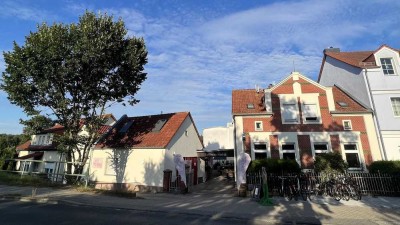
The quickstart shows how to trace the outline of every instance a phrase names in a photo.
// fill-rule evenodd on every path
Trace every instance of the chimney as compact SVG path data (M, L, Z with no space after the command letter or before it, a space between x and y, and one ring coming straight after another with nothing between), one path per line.
M334 48L331 46L330 48L324 49L323 53L324 51L324 53L329 52L340 52L340 48Z

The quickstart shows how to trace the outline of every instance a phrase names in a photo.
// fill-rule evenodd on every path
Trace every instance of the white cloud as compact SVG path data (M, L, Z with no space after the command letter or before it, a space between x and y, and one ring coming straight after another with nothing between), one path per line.
M130 116L183 111L191 111L200 132L206 127L223 125L231 120L231 89L252 88L256 85L266 87L270 83L279 82L295 69L313 79L317 78L322 58L322 49L331 46L345 48L359 42L367 43L366 38L374 38L378 40L388 35L398 36L398 32L391 31L400 24L398 16L399 4L386 1L375 1L368 4L363 1L327 1L305 0L280 2L227 15L218 18L202 16L184 9L181 10L188 19L183 18L175 13L169 17L150 17L135 8L121 8L101 9L100 11L120 17L124 20L130 35L144 38L149 51L149 63L145 66L148 76L137 96L141 101L135 108L115 106L110 111L118 116L125 114ZM68 10L81 14L86 9L97 11L93 5L70 4ZM369 47L373 50L382 43L371 43ZM219 13L208 12L214 15ZM385 7L389 3L391 7Z
M0 10L1 12L0 17L13 18L18 18L22 20L26 20L30 21L41 22L50 20L54 20L59 17L54 14L46 10L44 10L38 7L28 6L24 1L24 3L17 1L10 1L4 0L0 6Z
M216 45L227 43L231 45L250 48L265 49L269 51L275 49L290 50L295 49L304 54L316 54L321 52L323 48L333 45L343 45L350 40L360 39L360 42L367 35L377 35L391 29L387 29L399 23L398 12L400 8L398 3L391 4L391 7L387 7L387 2L374 2L370 4L360 1L323 1L307 0L298 2L281 2L266 6L232 14L205 24L199 29L199 33L203 33L210 42ZM384 7L388 11L384 13L379 14L377 9Z

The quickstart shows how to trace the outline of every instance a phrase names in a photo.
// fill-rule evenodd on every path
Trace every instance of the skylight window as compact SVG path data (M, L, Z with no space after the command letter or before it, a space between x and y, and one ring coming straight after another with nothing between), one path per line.
M337 103L342 107L348 107L348 104L345 102L340 102L342 101L338 102Z
M248 110L249 109L254 109L255 108L254 105L255 104L249 103L247 105Z
M158 120L154 127L152 131L155 132L157 132L161 130L167 121L166 119L161 119L159 120Z
M118 131L121 133L126 133L129 128L130 128L134 121L132 120L127 122L126 122L124 126Z

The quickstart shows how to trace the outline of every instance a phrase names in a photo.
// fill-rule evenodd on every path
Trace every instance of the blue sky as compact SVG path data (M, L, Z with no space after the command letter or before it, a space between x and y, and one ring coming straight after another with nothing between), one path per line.
M315 80L320 68L323 49L331 46L340 48L344 51L374 50L384 43L395 48L400 48L400 1L386 0L354 0L322 1L310 0L294 1L182 0L90 1L61 0L57 1L43 0L2 0L0 7L0 51L10 51L14 40L20 44L24 44L24 38L31 31L36 31L37 24L45 21L49 24L76 22L86 9L97 12L106 12L124 20L130 35L144 38L149 52L148 63L145 67L148 77L136 96L141 102L133 107L115 106L108 111L118 118L122 115L134 116L184 111L190 111L201 134L205 127L224 126L231 121L231 89L255 88L255 84L265 88L271 83L277 83L293 71L293 63L297 71ZM0 91L0 133L18 134L22 132L22 127L19 123L19 118L26 118L22 110L8 101L6 93ZM0 72L4 71L5 64L1 53L0 60Z

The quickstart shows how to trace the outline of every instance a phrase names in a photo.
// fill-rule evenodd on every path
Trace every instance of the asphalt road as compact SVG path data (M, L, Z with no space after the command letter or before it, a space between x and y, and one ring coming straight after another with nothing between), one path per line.
M220 218L216 217L212 218L202 215L193 214L155 211L128 210L124 209L87 206L64 204L41 204L28 202L10 201L0 201L0 224L5 225L67 225L87 225L91 224L102 225L110 224L114 225L123 224L144 224L180 225L193 224L210 225L219 224L224 225L255 224L254 221L250 223L246 220L235 218ZM260 221L260 224L265 224Z

